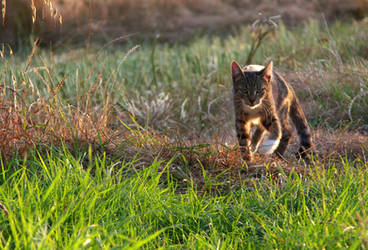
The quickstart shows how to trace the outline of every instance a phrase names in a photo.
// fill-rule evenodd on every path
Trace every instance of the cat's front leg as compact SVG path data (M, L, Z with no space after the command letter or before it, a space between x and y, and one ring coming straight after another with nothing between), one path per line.
M272 154L278 146L279 145L282 133L281 130L281 126L279 120L275 117L268 117L270 118L264 120L262 123L264 127L269 133L269 135L267 139L263 144L263 145L259 147L258 152L261 154Z
M265 129L261 125L257 127L252 137L251 147L251 151L254 153L256 152L263 137L265 133Z
M242 119L236 119L236 131L239 144L239 146L242 156L243 160L247 161L251 161L252 159L252 153L250 149L251 140L250 135L250 128L248 124Z

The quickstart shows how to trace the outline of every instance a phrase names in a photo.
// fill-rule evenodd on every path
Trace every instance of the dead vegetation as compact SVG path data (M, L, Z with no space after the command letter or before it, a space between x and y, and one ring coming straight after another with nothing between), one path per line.
M358 19L364 18L368 12L368 0L356 0L352 1L334 0L297 1L287 0L276 1L264 0L260 1L244 0L231 1L219 0L206 0L202 1L184 0L175 1L169 0L113 0L107 1L85 0L13 0L3 1L2 15L2 24L0 30L0 42L16 45L20 37L27 37L33 32L45 44L59 40L66 41L80 41L84 42L91 39L107 41L114 37L118 37L122 35L133 34L135 38L141 38L154 37L159 34L161 39L176 40L187 40L198 32L222 34L240 25L252 23L261 16L269 17L281 14L283 22L289 25L295 25L311 18L321 19L322 14L330 20L352 17ZM61 17L64 19L61 27ZM33 26L31 20L35 20Z

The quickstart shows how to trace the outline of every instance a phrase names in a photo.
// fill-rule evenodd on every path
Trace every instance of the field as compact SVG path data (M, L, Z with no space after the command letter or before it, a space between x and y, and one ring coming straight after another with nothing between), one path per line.
M257 32L250 26L242 26L226 36L195 36L185 43L163 42L158 38L139 42L128 36L113 40L103 45L93 43L77 48L67 45L41 50L36 44L19 49L15 55L3 47L0 64L1 97L0 102L0 149L2 157L0 179L0 241L4 248L180 248L184 249L289 248L368 248L368 192L366 187L368 180L368 21L333 22L309 20L291 28L280 23L262 42L251 61L255 64L263 64L272 59L276 68L293 86L301 102L312 129L315 146L311 162L298 161L294 156L298 143L295 139L283 160L258 156L254 164L241 163L237 148L232 111L230 63L235 59L243 65L247 61L252 42L257 40Z

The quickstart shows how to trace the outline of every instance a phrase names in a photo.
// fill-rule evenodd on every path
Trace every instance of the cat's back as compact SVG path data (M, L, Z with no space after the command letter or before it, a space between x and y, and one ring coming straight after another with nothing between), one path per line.
M245 68L243 68L245 72L258 72L264 69L266 67L262 65L257 65L253 64L251 65L247 65L243 67Z

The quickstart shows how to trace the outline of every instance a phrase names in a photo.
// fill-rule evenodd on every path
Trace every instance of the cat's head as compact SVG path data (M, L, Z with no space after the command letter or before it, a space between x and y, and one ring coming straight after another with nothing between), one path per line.
M245 104L253 108L259 105L266 96L270 89L273 64L271 60L267 66L262 69L258 70L254 69L245 70L235 61L233 61L231 66L233 83L234 95L242 99Z

